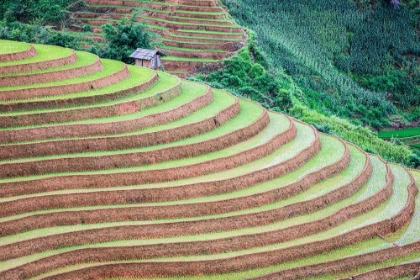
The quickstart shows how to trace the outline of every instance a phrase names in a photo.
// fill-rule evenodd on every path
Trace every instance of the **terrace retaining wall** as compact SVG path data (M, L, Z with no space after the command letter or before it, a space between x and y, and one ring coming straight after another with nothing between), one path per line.
M213 24L214 25L209 25L199 24L201 25L193 24L188 24L183 22L173 21L164 21L157 19L139 18L139 20L148 22L149 24L161 26L168 28L174 29L178 29L195 30L199 32L204 30L207 31L211 31L231 33L237 33L242 32L242 28L240 27L234 27L230 26ZM92 25L95 21L96 20L92 20Z
M94 12L89 13L85 12L77 12L73 14L74 18L80 19L89 18L96 18L102 16L102 14L98 13L92 13Z
M202 64L201 62L185 61L174 61L162 60L162 62L164 65L166 70L169 71L183 71L190 72L194 70L197 65L201 65Z
M104 192L100 197L97 193L85 193L53 196L47 195L37 198L29 198L22 200L5 203L12 207L7 209L2 206L2 216L7 216L15 213L22 212L22 208L16 207L17 203L21 205L26 205L23 211L33 211L37 209L59 207L67 207L81 205L88 203L100 204L131 203L148 202L167 200L174 200L211 195L239 190L266 180L272 179L274 175L283 174L292 168L297 168L308 155L307 152L316 153L318 145L314 145L315 149L311 147L300 153L297 157L278 164L273 167L264 169L262 174L257 171L234 178L217 181L204 182L172 187L123 190L117 192L111 191ZM62 189L63 185L55 184L48 184L45 182L38 182L38 184L28 184L28 187L18 183L11 183L6 186L3 191L7 196L14 195L11 193L32 193L56 189ZM286 142L293 138L295 133L294 127L275 138L275 142ZM127 178L127 182L120 182L120 185L131 185L136 178ZM108 187L113 186L114 182L104 181L102 185L106 182ZM74 188L71 183L64 188ZM47 207L41 206L40 203L44 205L50 205ZM92 185L85 185L85 187L92 187Z
M77 106L89 104L92 104L114 100L128 96L128 95L144 91L154 84L158 78L156 71L149 80L143 83L121 90L114 91L109 93L99 94L94 95L94 94L78 97L74 97L70 98L65 96L64 95L62 99L34 101L30 100L26 102L11 103L0 104L0 112L13 111L32 110L36 109L57 108L72 106Z
M25 125L42 124L60 122L73 121L85 119L99 118L111 116L120 115L136 112L146 108L160 104L180 94L181 89L179 80L175 86L151 96L129 101L121 102L116 104L83 108L76 108L68 110L64 110L51 112L22 115L18 115L0 116L0 127L25 126ZM142 92L157 83L158 77L155 72L147 81L133 88L133 92ZM0 158L5 158L6 154L3 154Z
M189 32L177 30L176 29L173 33L178 35L187 36L200 36L200 35L205 38L205 37L214 38L225 38L238 39L242 39L243 34L230 33L220 34L216 34L200 33L200 31L198 29L197 32Z
M44 69L56 67L63 65L75 63L78 60L77 55L75 51L73 50L71 54L69 56L63 57L51 60L47 60L36 62L24 64L20 64L5 66L0 66L0 74L4 74L20 72L26 72Z
M13 252L6 256L1 256L4 258L10 258L19 254L21 254L27 250L31 250L33 252L40 249L43 246L49 246L53 243L57 245L56 240L57 242L69 242L69 237L74 236L75 233L70 233L61 236L61 238L57 237L57 239L53 239L50 237L46 239L50 245L40 242L36 242L37 245L33 244L32 243L33 240L25 241L9 245L2 248L1 252ZM120 233L118 235L122 234L126 237L126 234L136 234L137 238L139 238L139 231L142 231L146 228L143 226L139 227L134 227L133 226L133 230L127 230L122 231L115 228L102 229L98 231L107 232L106 237L104 236L105 240L114 234L110 233L115 231ZM78 236L77 240L84 240L84 238L88 238L88 239L92 237L92 231L83 231L76 234ZM144 233L148 236L158 236L162 234L163 230L157 230L155 234L150 235L152 231L147 231ZM181 235L185 230L183 227L180 231ZM17 246L20 249L11 249ZM85 236L82 239L81 235ZM153 225L152 228L156 228ZM26 243L29 247L25 245ZM32 245L29 245L30 242ZM138 230L134 230L136 228ZM172 229L175 230L175 228ZM58 241L57 240L62 240Z
M64 95L69 93L82 92L97 89L111 85L116 83L126 78L131 74L124 63L122 69L105 77L99 78L94 80L88 81L72 84L67 84L54 86L50 86L31 88L26 88L11 90L6 90L0 91L0 100L5 101L20 99L28 99L38 97L53 96L60 95Z
M261 220L260 213L250 215L253 219L247 218L243 219L227 218L216 219L205 221L188 222L167 224L162 226L151 226L151 229L143 228L144 232L142 233L135 229L136 237L143 236L148 233L158 233L159 237L164 232L169 235L178 235L187 234L192 229L193 233L204 232L209 232L239 228L255 225L261 225ZM67 262L71 260L75 261L75 256L79 256L77 261L80 262L87 261L91 257L101 251L101 257L94 257L96 261L100 260L103 261L105 260L104 256L110 257L109 253L107 253L107 249L89 249L85 250L79 250L75 252L66 253L62 255L53 257L52 263L56 263L59 258L61 263L65 259ZM251 240L238 240L235 244L243 249L255 245L251 245L256 240L265 240L265 244L272 242L271 239L279 233L276 232L259 234L259 238L251 238ZM214 253L221 250L225 250L233 244L229 241L230 245L225 244L223 249L218 249L213 248L212 251ZM332 164L327 168L332 170L332 171L337 169L337 164ZM137 257L146 256L138 253L139 248L135 249ZM153 248L148 248L142 251L152 252ZM154 254L147 253L147 257L158 256ZM194 251L187 250L193 252L197 252L198 248L196 246ZM199 249L201 253L205 251L205 249ZM112 251L119 250L118 248L113 248ZM342 159L347 159L347 156L343 156ZM182 224L184 229L180 228L180 224ZM131 232L134 230L132 229L126 232ZM161 250L156 247L157 252ZM97 239L102 239L98 235ZM249 239L249 237L244 237L245 239ZM92 236L93 232L89 234ZM21 266L20 271L23 270ZM341 169L345 167L344 165ZM274 242L279 242L278 240ZM247 244L246 246L242 244Z
M318 264L305 266L284 270L277 272L249 279L298 279L312 276L338 273L357 268L357 267L376 263L390 259L406 255L420 250L420 242L417 242L402 246L396 246L364 254L358 254L354 256ZM410 264L393 266L371 271L357 275L351 275L352 279L389 279L395 277L413 275L420 270L418 263Z
M81 188L102 187L120 185L129 185L146 183L163 182L167 181L193 177L230 169L249 162L258 159L267 155L279 147L283 139L274 139L267 143L246 151L223 158L185 166L162 169L108 174L74 175L35 180L28 181L24 183L18 182L21 191L24 184L28 183L31 189L42 188L46 186L53 186L62 188ZM13 213L18 213L23 210L22 205L33 211L38 209L75 206L85 203L86 198L91 199L101 200L101 204L110 204L115 197L121 199L122 190L117 192L113 197L112 191L106 195L98 197L97 193L86 193L66 195L47 195L16 200L2 203L1 216L7 216ZM175 195L164 189L151 189L135 190L142 192L156 192L161 195L168 197ZM125 202L135 202L146 201L144 196L137 196L133 198L123 195ZM310 155L320 149L319 145L314 145L314 148L310 147L306 151ZM182 196L191 196L191 194L181 190ZM306 157L309 155L301 152L297 158L302 157ZM273 168L267 168L263 171L270 172ZM279 163L276 167L280 167L287 168ZM294 162L295 158L288 161ZM8 183L4 183L6 188ZM220 164L222 160L224 164Z
M150 12L150 16L157 18L161 18L166 19L170 21L179 21L185 23L201 24L208 25L230 26L231 26L232 22L225 20L227 21L220 21L209 19L197 19L194 17L189 17L180 19L180 18L172 16L173 15L169 16L167 14L154 12Z
M128 248L120 248L119 249L123 251L124 256L123 259L132 258L127 256L127 252L131 252L133 250L128 250ZM140 255L144 256L144 252L155 252L160 249L156 248L155 248L149 251L142 247L141 251ZM417 189L414 188L413 190L411 187L409 197L414 200L413 192L414 190L414 196ZM113 255L115 259L115 255L117 249L118 251L118 248L113 248L112 249L112 255ZM185 245L187 244L182 244L182 247L179 249L184 248L185 250ZM138 250L134 249L137 253L137 259L139 255ZM242 241L238 243L240 244L246 244L246 241L245 243ZM215 252L215 248L210 249L214 252ZM79 253L75 255L81 256L80 251ZM99 250L108 250L106 249L96 249ZM400 212L406 211L406 208ZM103 256L104 255L102 251L101 256ZM167 248L167 247L166 243L164 247ZM205 248L210 248L207 246L205 246ZM191 252L191 250L186 251L189 252ZM200 251L201 254L204 251ZM83 254L81 255L85 256L87 255ZM414 207L414 203L412 206ZM261 244L258 246L262 246ZM122 230L118 231L121 232L121 231ZM226 250L226 249L227 248L223 249ZM177 252L179 251L177 250L176 250ZM65 259L68 260L68 258ZM130 232L132 231L127 231ZM159 232L161 231L156 231Z
M31 44L28 49L20 52L16 52L10 53L0 54L0 62L4 62L15 61L24 59L36 56L37 55L38 55L33 45Z
M145 3L133 1L129 1L119 0L121 1L113 0L87 0L86 2L91 5L102 5L119 6L132 7L141 6L159 10L168 10L172 11L179 10L187 11L204 12L220 12L223 10L217 6L181 6L169 5L164 2L160 3L153 2L151 3Z
M99 71L103 69L103 66L98 56L95 61L89 65L85 65L83 66L66 69L55 71L40 73L19 75L13 76L8 76L0 77L0 87L23 85L35 84L56 81L69 79L87 75L92 74Z
M92 152L94 151L115 150L136 148L164 143L169 143L200 134L206 132L215 127L214 116L199 122L190 124L165 130L166 134L159 131L147 133L142 133L130 135L92 138L73 139L65 140L56 140L44 142L26 144L4 145L0 145L0 154L3 159L53 155L58 153L65 154L84 152L88 150ZM196 108L191 108L188 110L193 110ZM237 103L232 106L238 106Z
M196 58L211 59L215 59L219 60L225 57L226 57L227 53L226 51L220 52L214 52L198 51L180 50L164 49L160 49L160 51L167 53L168 53L172 56L184 57L189 58ZM165 63L165 61L162 62Z
M182 48L201 49L205 50L211 48L215 48L224 50L228 52L233 52L238 50L239 49L235 46L239 46L240 45L236 42L227 42L219 43L213 42L206 44L196 44L188 42L177 42L167 41L163 40L166 46L170 46Z
M180 11L176 11L172 13L173 16L188 17L192 18L193 15L193 18L200 18L217 19L222 19L223 15L224 14L205 14L207 13L197 14L191 15L191 13L187 13Z
M171 110L147 115L133 119L110 122L94 122L86 124L77 124L59 125L13 130L8 130L0 131L0 137L4 143L22 142L23 141L47 139L59 138L110 135L135 131L144 129L148 127L164 124L184 117L212 102L213 98L211 87L207 87L206 93L198 97L185 104ZM159 133L167 133L167 131L162 131ZM60 153L57 149L56 152ZM135 102L133 105L136 106Z
M18 242L18 243L2 246L0 252L10 252L7 254L0 254L0 259L4 260L40 251L54 248L56 246L60 247L95 242L99 241L104 242L107 240L116 240L138 238L144 238L169 236L186 234L186 232L193 233L199 233L202 228L194 226L194 222L190 223L186 222L187 226L185 228L184 223L168 223L160 225L151 225L116 227L82 231L46 237L37 238L33 240ZM166 250L180 252L179 250L188 250L185 252L197 252L197 250L202 253L211 248L210 251L214 253L219 251L228 250L227 248L238 246L242 248L250 247L253 241L258 243L254 246L261 246L267 242L267 238L271 238L278 239L279 235L276 231L275 233L263 233L258 235L259 239L252 236L229 238L215 245L212 241L200 242L203 246L198 246L197 242L189 242L182 245L178 244L173 244L174 248L170 249L171 244L165 244ZM149 252L158 251L161 245L152 245L143 251Z
M211 130L222 124L234 116L239 112L240 108L238 100L236 99L235 103L220 112L216 115L203 121L175 128L172 130L166 130L166 133L154 132L137 136L140 143L131 143L132 147L138 147L142 144L147 146L152 144L167 143L186 138L187 137L192 137ZM0 192L0 196L10 196L27 193L26 194L42 191L50 191L54 188L60 185L64 186L64 181L62 181L65 177L58 177L56 178L47 178L34 181L27 181L8 183L3 183ZM133 173L129 176L130 173L119 173L115 174L108 174L112 177L114 176L126 178L121 180L115 177L112 181L105 179L101 183L101 186L104 182L109 187L118 185L135 184L141 179ZM178 176L174 173L169 173L163 177L156 177L157 174L149 176L144 180L165 180L164 178L171 176ZM122 146L120 141L126 141L133 138L121 137L115 143L117 148ZM95 187L87 180L82 184L86 187ZM72 188L71 178L67 177L69 181L66 188ZM62 182L57 185L51 183L56 180L60 181ZM104 138L103 144L106 145L109 138ZM156 170L157 173L165 172L163 169L161 170ZM86 180L89 176L87 175L82 175ZM76 141L77 144L82 144L83 142ZM97 138L92 140L99 142ZM103 174L103 176L108 177L107 175ZM41 190L46 187L48 189ZM92 139L86 139L91 141ZM86 149L86 146L82 148Z
M402 277L414 277L410 280L415 280L419 279L420 275L420 262L412 262L388 267L387 267L374 270L364 273L352 276L352 279L357 280L373 280L392 279ZM400 251L407 251L408 254L411 250L405 249ZM417 251L420 250L420 248L417 248Z
M326 167L306 175L301 179L288 185L277 188L273 190L259 193L248 196L204 203L190 204L181 204L169 206L157 206L120 208L79 211L66 211L59 213L52 213L1 223L0 236L11 234L35 228L84 223L95 223L108 221L161 219L199 216L223 213L256 207L274 202L289 197L298 191L304 191L314 184L345 168L349 160L348 150L340 159L340 160ZM219 231L222 224L224 230L253 226L279 221L297 215L304 214L318 210L326 206L326 203L319 205L318 201L328 199L328 205L347 197L359 189L370 176L371 166L368 159L363 171L350 182L336 190L315 199L292 204L281 208L255 213L217 219L218 224L211 220L206 222L200 221L202 231ZM193 222L194 227L198 227L198 222ZM341 195L337 194L340 190Z
M166 43L165 39L172 40L176 40L192 42L197 43L217 44L222 44L228 42L233 42L229 40L231 39L211 38L194 38L192 37L188 38L175 36L177 35L170 32L163 32L164 38L163 40L165 44L167 44Z
M188 6L184 5L186 6L177 6L175 10L178 11L187 11L204 12L213 12L211 13L217 12L221 12L223 11L221 7L217 6L210 7L200 6L201 7L193 6Z
M133 276L137 277L156 276L193 275L197 275L219 273L226 273L241 270L246 270L309 256L332 250L344 246L372 237L378 233L378 227L390 232L393 230L388 219L383 221L365 226L326 240L312 242L305 244L305 247L299 246L294 246L286 248L232 257L199 261L162 262L143 261L141 262L95 265L81 269L46 277L45 279L69 279L90 278L94 279L101 278L121 276ZM131 250L125 247L111 248L114 259L131 259L130 253L135 251L141 255L158 253L158 250L168 251L168 244L161 244L156 246L153 250L149 251L142 245L141 252L133 246ZM405 206L411 205L412 210L414 210L414 197L418 190L411 183L409 187L409 200ZM181 245L179 249L184 250L188 253L196 247L187 248L187 242L178 244ZM404 208L395 217L401 216L408 217L404 212L411 210ZM213 246L217 246L218 242L212 242L206 250L212 252ZM281 276L278 279L288 279ZM35 270L41 268L34 266ZM346 261L341 263L346 266ZM360 259L359 255L356 259Z
M297 279L311 276L337 273L350 270L362 265L366 265L371 264L407 254L420 250L420 242L416 242L402 247L397 246L369 253L353 256L319 264L312 265L283 270L278 272L272 273L258 277L252 278L253 279ZM357 242L373 237L377 235L383 236L397 230L392 220L399 220L400 222L399 226L403 226L402 222L408 223L414 211L415 205L414 198L418 191L412 181L408 187L409 191L409 195L408 200L404 208L395 216L391 218L375 224L366 226L362 228L363 234L360 238L355 240L354 230L343 235L343 239L344 241L348 235ZM329 248L329 250L337 249L338 247ZM352 244L347 242L342 246ZM374 230L377 224L378 229Z
M214 0L204 0L206 1L198 0L170 0L164 2L169 2L182 5L200 6L216 6L216 4Z
M369 178L372 172L372 166L368 157L366 157L365 165L361 173L360 173L348 183L334 190L323 195L310 200L310 204L306 201L294 203L284 207L283 218L287 216L290 217L310 213L326 207L352 195L360 189ZM307 188L324 179L324 177L320 177L316 171L308 175L309 179L312 177L318 178L314 181L310 181ZM349 153L347 148L346 152L337 164L337 168L344 168L346 165L340 164L344 158L347 165L349 163ZM390 169L386 169L388 170L386 181L388 182L392 179ZM293 196L297 194L292 192L296 188L295 186L287 196ZM301 186L300 186L301 192L307 189Z
M268 125L270 120L265 109L262 114L257 120L247 127L234 131L222 136L201 142L179 146L174 146L161 149L142 152L136 152L102 156L62 157L58 159L40 160L30 162L6 163L0 164L0 177L8 177L27 176L41 174L95 170L102 170L145 165L172 160L176 160L189 157L193 157L217 151L247 140L257 134Z

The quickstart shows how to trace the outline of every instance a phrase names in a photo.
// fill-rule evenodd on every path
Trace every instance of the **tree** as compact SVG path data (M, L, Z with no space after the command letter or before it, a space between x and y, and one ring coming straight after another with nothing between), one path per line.
M68 23L69 15L69 6L73 0L58 0L54 1L46 0L4 0L0 6L0 19L6 19L7 22L11 22L18 21L24 23L33 23L34 21L38 24L43 25L57 25L64 26Z
M102 28L106 39L109 43L108 47L100 55L101 57L113 59L122 61L126 63L131 63L134 61L128 56L137 48L152 48L151 38L154 36L151 33L147 31L147 27L143 24L140 24L135 21L136 15L135 13L129 22L121 22L114 26L111 24L105 24Z

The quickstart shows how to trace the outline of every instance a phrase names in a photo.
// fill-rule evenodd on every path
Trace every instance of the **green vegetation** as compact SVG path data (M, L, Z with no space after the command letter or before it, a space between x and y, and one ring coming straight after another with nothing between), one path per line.
M403 45L398 45L398 51L405 53L417 52L418 40L407 23L407 11L403 9L396 11L391 10L386 5L378 4L375 9L370 10L345 1L336 2L326 1L302 1L290 3L239 1L224 1L237 22L253 29L258 35L258 41L251 31L249 45L256 46L250 51L246 49L240 51L237 57L231 58L225 64L227 70L220 70L214 74L198 75L194 79L206 82L215 87L226 88L233 93L262 103L265 107L286 112L315 126L321 131L335 134L362 147L366 151L379 154L387 160L405 164L411 167L420 166L420 157L407 148L379 140L375 134L361 126L369 125L374 128L378 128L389 123L388 119L398 111L407 119L414 120L419 113L414 109L407 113L400 111L382 94L370 91L353 81L349 75L357 70L343 71L334 66L334 59L347 50L350 56L350 45L356 44L355 32L358 31L357 42L362 45L370 40L365 35L369 30L362 25L366 22L377 24L376 29L383 24L385 29L392 33L401 33L399 39ZM276 100L275 96L257 88L243 87L249 77L247 71L246 53L263 66L265 72L270 73L280 98ZM360 65L359 59L366 59L374 63L370 56L375 53L354 53L354 66ZM236 67L234 76L229 69L232 63ZM404 63L408 63L414 72L413 64L403 57ZM392 38L387 36L382 43L386 45ZM262 59L254 57L256 51ZM226 77L222 84L220 77ZM395 53L395 60L400 56ZM374 74L358 74L359 76ZM404 27L404 32L398 32ZM414 94L417 98L420 94Z
M193 78L188 79L205 82L213 87L226 89L238 96L245 97L258 102L271 110L287 112L293 116L315 126L319 130L326 133L332 133L359 146L368 152L381 155L384 159L401 163L406 164L411 167L415 167L420 166L417 159L418 156L404 146L398 145L378 139L376 135L367 128L354 124L347 120L334 116L327 116L313 109L309 108L298 99L304 95L304 93L291 77L283 73L277 73L273 70L272 65L266 56L264 52L260 50L258 43L255 39L254 33L250 31L250 37L246 47L242 49L238 52L238 56L223 60L224 68L216 72L208 74L199 74Z
M43 25L67 25L69 20L70 14L69 7L75 0L59 0L52 3L48 0L3 0L0 9L0 20L4 19L11 23L16 21Z
M250 37L246 46L239 51L237 56L223 60L223 66L225 67L220 70L207 75L203 74L199 74L193 78L189 79L207 83L213 87L226 89L238 96L246 97L261 104L266 107L278 111L287 111L291 105L291 101L290 96L287 90L282 89L282 80L278 79L274 74L268 71L268 63L265 57L258 47L253 33L250 33Z
M90 51L98 54L100 57L118 60L131 64L134 64L134 59L129 57L135 49L140 48L150 49L155 46L151 43L152 38L156 38L156 35L147 30L146 25L142 24L136 22L136 17L139 11L135 11L129 21L120 21L115 25L108 23L103 26L102 29L104 33L104 38L108 44L103 48L96 46L91 47Z
M378 137L381 138L402 138L416 136L420 135L420 127L416 127L414 128L410 128L397 130L389 131L382 131L378 133Z
M0 20L0 39L4 39L20 41L32 43L47 44L60 46L67 47L78 50L82 49L81 43L82 41L82 37L78 35L73 35L59 32L52 29L51 28L38 25L34 25L18 22L19 21L8 22L4 20Z
M378 138L389 139L393 143L395 143L400 146L406 145L413 149L413 153L408 156L408 167L418 168L420 165L420 127L415 127L411 128L397 130L387 131L382 131L378 133Z
M284 69L303 91L304 95L298 97L303 104L328 116L333 114L350 119L357 124L361 123L377 127L388 125L387 117L397 112L392 102L401 109L420 104L418 89L415 85L420 74L419 70L408 56L420 54L419 40L409 22L410 13L404 8L396 9L386 4L378 3L373 9L360 7L349 1L281 1L283 2L242 0L236 1L227 0L222 2L228 6L230 12L239 23L252 29L258 34L261 46L276 69ZM378 93L362 87L350 78L352 74L360 76L371 75L378 77L391 74L395 64L403 65L401 72L410 69L412 74L408 77L412 84L404 82L409 89L399 90L397 85L390 100L386 100L384 93Z
M416 181L417 186L419 186L420 188L420 170L411 170L412 174L413 174Z
M65 0L59 0L52 3L48 0L4 0L0 8L0 39L7 39L34 43L58 45L75 49L82 49L82 40L81 36L62 33L54 30L53 27L56 29L63 29L67 27L71 24L71 14L70 10L74 3L80 7L85 7L85 1Z
M373 4L349 3L320 1L318 5L329 12L314 9L315 21L309 10L317 5L315 0L297 0L296 4L277 3L283 10L268 11L283 13L288 20L298 9L300 18L293 21L296 27L280 24L268 34L273 35L279 27L295 28L282 33L290 36L295 31L298 38L290 38L286 48L277 41L277 47L298 55L291 58L284 55L275 62L270 54L266 54L252 30L245 46L232 56L215 65L198 65L213 60L166 57L169 65L175 66L178 59L182 68L169 70L190 73L189 66L219 70L190 78L219 88L210 90L205 84L182 80L161 72L147 89L137 92L126 90L142 84L156 74L153 70L129 65L129 76L108 86L84 92L0 102L0 121L5 120L0 131L4 144L0 144L0 278L62 278L57 274L106 265L121 265L121 269L99 277L126 275L154 276L161 270L143 270L142 263L160 266L171 261L180 272L164 271L173 276L159 279L242 279L299 267L306 273L312 272L309 266L350 257L357 259L367 253L383 254L385 249L398 252L402 246L419 241L420 195L413 197L412 178L420 182L420 172L412 172L400 165L384 162L380 156L367 154L357 147L334 136L338 135L370 152L413 167L420 165L420 152L414 152L405 145L417 144L417 135L384 142L364 124L377 128L389 120L414 120L417 110L410 102L403 117L390 115L402 112L403 106L390 94L382 95L362 87L360 79L369 75L376 77L385 73L357 73L351 66L346 72L336 66L336 57L345 49L349 58L362 60L367 57L352 57L351 48L359 46L353 37L360 33L351 21L358 19L384 23L386 32L394 32L398 24L390 26L382 16L388 12L395 15L405 10L388 11L386 4ZM122 59L132 50L129 43L148 36L146 29L138 29L133 20L108 26L112 43L94 46L97 53L117 55ZM70 84L107 77L122 69L122 62L101 59L104 68L88 75L30 85L25 82L0 89L26 89L54 85ZM420 252L372 264L368 261L355 268L339 266L348 270L335 275L309 275L317 279L347 276L371 269L420 259ZM0 67L23 63L35 63L68 56L72 50L35 45L38 56L13 62L0 63ZM78 59L75 63L56 65L26 72L1 74L0 79L43 72L47 73L93 63L95 55L76 51ZM416 53L406 54L403 49L412 47L404 34L400 36L405 46L398 45L386 57L388 66L393 61L404 63ZM341 115L341 105L356 103L362 90L366 111L350 117ZM223 88L238 96L261 102L264 107L290 114L309 123L304 123L280 113L266 110L259 104L230 95ZM315 39L307 35L321 26L323 21L327 29ZM345 23L346 41L334 36ZM383 65L367 52L368 61L380 69ZM379 121L373 110L390 109ZM334 15L337 11L348 12L340 22ZM295 44L303 39L314 39L307 46ZM232 5L249 0L225 0ZM133 0L147 5L158 3L153 1ZM405 224L393 223L393 218L402 218ZM24 43L15 50L23 50L30 45ZM414 212L405 207L415 202ZM309 53L315 49L319 50L319 57ZM212 50L220 47L221 41L213 44ZM214 261L226 267L219 271ZM348 89L354 89L346 98L343 94ZM314 103L317 98L325 104L319 106ZM329 54L328 65L324 63L325 54ZM176 275L185 273L200 274L195 276ZM301 68L291 72L299 61ZM360 10L351 14L353 5ZM322 85L315 90L313 81ZM202 262L197 271L194 262ZM4 46L18 44L7 41ZM138 267L124 266L128 262ZM336 44L347 46L335 49ZM336 41L326 43L328 37ZM270 5L267 0L259 3Z
M412 153L409 148L403 145L397 145L380 139L368 129L359 125L357 126L343 119L334 116L332 117L328 117L321 114L302 105L295 105L290 111L291 114L303 120L304 121L314 125L321 131L329 133L333 133L346 140L356 144L363 149L371 153L381 155L384 159L401 163L407 163L408 157Z

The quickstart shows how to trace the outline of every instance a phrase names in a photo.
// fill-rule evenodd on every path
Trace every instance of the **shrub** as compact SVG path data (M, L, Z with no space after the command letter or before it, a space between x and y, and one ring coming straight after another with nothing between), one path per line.
M44 0L3 0L0 6L0 19L4 19L8 22L18 21L24 23L32 23L35 21L41 25L51 25L68 26L70 17L69 6L75 0L60 0L56 1Z
M252 65L251 69L250 69L248 74L251 79L254 79L261 76L265 75L265 69L258 63L256 63Z
M316 129L321 132L325 133L330 134L332 133L332 129L331 125L327 123L328 124L315 124L317 123L313 124Z
M91 32L92 30L91 26L88 24L84 24L83 28L82 29L83 32Z
M251 99L252 100L258 100L260 93L255 89L251 87L247 86L243 87L238 89L238 93L245 97L247 97Z
M135 48L144 48L148 49L152 48L151 38L153 35L147 31L146 25L137 23L135 20L136 14L134 14L129 22L123 21L114 26L111 24L106 24L102 27L105 39L108 43L107 47L99 53L101 57L123 61L123 62L132 64L135 61L129 57Z
M345 120L335 116L329 117L323 115L302 105L298 101L294 100L294 106L290 110L290 114L293 116L311 124L318 128L323 129L329 126L329 131L334 134L350 142L354 143L366 151L370 153L378 154L387 160L404 164L409 164L409 156L413 152L407 147L394 144L380 139L368 129L359 125L355 125Z
M50 36L46 42L48 44L50 44L65 47L76 49L80 49L81 48L80 43L80 38L76 37L75 36L57 32L51 36Z
M412 168L419 168L420 166L420 152L416 153L418 154L411 154L408 156L407 165L408 166Z
M250 32L248 41L246 46L239 51L237 56L223 60L224 69L205 75L201 74L189 79L201 81L205 82L212 86L223 87L234 93L251 99L260 103L265 107L286 112L293 105L290 97L289 91L285 89L282 90L282 86L288 86L287 78L275 72L270 72L262 65L268 65L267 61L264 57L264 53L260 51L255 40L254 33Z
M5 39L21 41L32 43L49 44L57 45L67 47L74 49L81 49L81 43L82 39L80 36L58 32L51 29L48 29L42 26L36 26L22 23L18 22L12 22L0 21L0 38Z

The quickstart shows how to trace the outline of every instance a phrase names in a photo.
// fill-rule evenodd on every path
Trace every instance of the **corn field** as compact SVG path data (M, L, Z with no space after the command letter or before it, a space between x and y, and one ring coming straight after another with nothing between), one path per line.
M346 0L331 1L321 0L276 1L262 0L258 1L246 0L222 0L238 23L255 30L259 37L259 44L268 56L275 68L282 69L293 78L306 94L300 100L309 107L328 115L335 115L351 119L357 124L367 124L378 127L387 123L386 117L397 112L401 108L420 105L420 92L417 79L420 79L420 71L418 65L413 65L408 57L420 55L420 42L410 23L410 13L406 8L380 3L373 7L365 8ZM366 75L387 76L396 64L406 66L411 72L411 83L403 82L412 86L412 91L403 90L396 86L382 91L373 90L361 86L353 77Z

